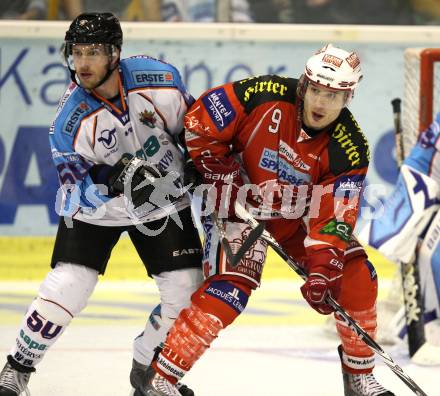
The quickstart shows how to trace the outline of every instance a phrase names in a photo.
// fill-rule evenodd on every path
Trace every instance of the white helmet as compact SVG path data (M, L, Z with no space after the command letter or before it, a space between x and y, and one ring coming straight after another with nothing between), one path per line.
M304 74L307 80L311 81L317 84L337 90L348 91L353 93L362 77L359 58L355 52L350 53L340 48L335 47L331 44L328 44L307 60Z

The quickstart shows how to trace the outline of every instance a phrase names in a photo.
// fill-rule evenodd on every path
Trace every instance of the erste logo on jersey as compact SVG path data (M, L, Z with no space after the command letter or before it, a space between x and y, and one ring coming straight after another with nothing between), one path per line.
M89 106L84 102L80 102L67 116L62 128L63 133L67 134L71 136L74 134L81 120L83 115L89 110Z
M282 158L278 157L278 153L275 151L264 147L262 155L259 162L259 167L273 173L277 173L279 181L284 181L297 186L309 183L311 179L310 175L299 171Z
M207 110L210 117L216 126L219 131L221 131L229 125L235 117L236 113L231 104L224 89L223 88L219 88L212 91L201 99L204 106Z
M135 84L143 86L147 85L150 86L174 86L174 78L172 72L164 70L147 70L145 71L133 71L132 76Z

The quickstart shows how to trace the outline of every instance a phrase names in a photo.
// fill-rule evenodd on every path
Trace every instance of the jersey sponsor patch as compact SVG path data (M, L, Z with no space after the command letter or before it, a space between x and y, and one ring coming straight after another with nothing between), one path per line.
M370 158L370 152L367 140L362 132L353 116L348 109L343 109L336 125L331 134L329 144L329 162L331 172L335 175L341 174L346 170L363 168L368 166Z
M253 77L234 82L233 85L234 91L238 99L245 109L245 112L248 114L259 105L267 102L276 101L283 101L295 103L296 89L297 80L273 75L265 75L263 76Z
M248 295L238 288L232 284L228 282L222 281L210 283L204 292L224 302L228 305L238 313L242 313L246 306L248 299Z
M90 107L84 102L80 102L76 107L72 109L66 118L62 128L62 132L68 135L72 136L74 135L81 120L84 115L89 111Z
M349 242L352 232L352 227L348 224L344 222L338 222L337 220L333 219L322 228L319 232L320 234L324 234L333 235L337 237L345 242Z
M334 197L352 198L358 196L362 188L365 177L365 175L344 175L337 179L334 184Z
M281 140L280 139L279 148L279 154L283 156L297 168L307 171L311 170L310 169L310 166L303 162L303 161L299 155L285 142Z
M311 179L310 175L297 170L291 165L283 159L278 157L278 153L275 151L264 147L262 155L259 162L259 167L273 173L277 173L280 181L284 181L297 186L309 183Z
M141 71L132 71L132 75L135 85L142 86L174 86L174 80L173 73L169 71L165 70L143 70Z
M224 129L232 122L236 115L236 113L231 104L224 89L225 88L219 88L210 92L202 98L202 102L204 106L207 110L210 117L216 126L219 131L221 131Z

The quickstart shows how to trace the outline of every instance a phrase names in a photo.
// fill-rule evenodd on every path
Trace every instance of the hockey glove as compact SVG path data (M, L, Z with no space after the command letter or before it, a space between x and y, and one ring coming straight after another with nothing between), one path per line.
M244 184L240 175L240 165L231 157L227 158L221 157L199 157L193 163L202 176L203 183L216 186L215 209L219 214L220 217L226 217L231 218L235 216L234 202L236 201L239 188Z
M315 252L308 256L305 263L308 270L308 279L301 288L302 295L309 304L319 313L327 315L335 311L331 306L325 303L325 299L329 294L333 299L337 300L339 296L341 287L343 266L343 254L336 251L336 249L324 249Z
M136 208L142 205L148 201L151 202L150 197L154 191L157 198L159 192L159 201L163 200L163 204L168 204L174 202L181 196L180 185L178 178L173 176L168 180L171 175L164 171L157 166L154 166L139 158L135 157L130 159L126 158L121 158L110 170L108 179L109 195L113 197L123 194L127 196ZM158 202L152 202L156 206L160 206Z
M201 174L199 172L195 166L193 161L192 158L188 157L184 165L184 186L189 189L190 192L193 193L196 187L203 183L203 179Z

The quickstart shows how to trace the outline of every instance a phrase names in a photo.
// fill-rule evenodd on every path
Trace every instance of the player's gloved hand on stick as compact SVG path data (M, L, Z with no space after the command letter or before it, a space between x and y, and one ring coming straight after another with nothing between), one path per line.
M184 167L184 175L183 179L184 183L184 186L189 189L190 192L194 192L195 188L204 182L202 176L197 169L191 157L188 157L185 162Z
M170 199L171 202L178 194L178 181L176 177L172 177L168 180L170 174L164 171L157 166L154 166L139 158L135 157L131 158L121 158L114 166L102 165L94 166L91 170L91 177L95 182L105 179L102 184L106 184L108 188L108 194L111 198L123 194L129 197L135 208L140 206L149 201L152 193L156 190L160 189L164 199Z
M300 289L306 301L319 313L327 315L335 311L331 306L325 303L325 298L329 295L337 301L340 293L342 279L343 261L343 254L335 249L324 249L311 253L306 259L306 267L308 270L308 279Z
M202 176L203 183L212 185L216 187L217 193L215 199L215 209L219 214L220 217L226 217L231 218L235 216L234 204L236 200L239 189L243 184L243 181L240 175L240 165L231 157L199 157L193 163ZM229 194L223 194L223 187L226 186L229 190Z

